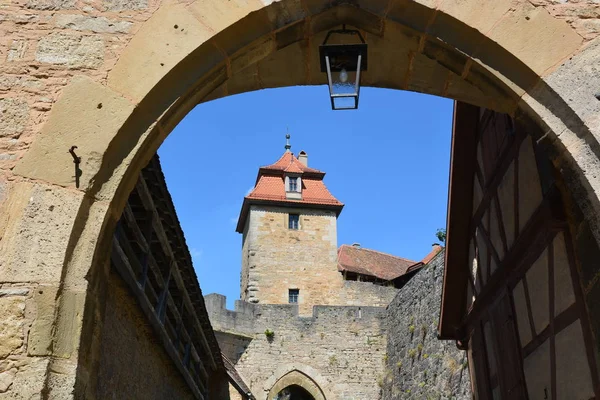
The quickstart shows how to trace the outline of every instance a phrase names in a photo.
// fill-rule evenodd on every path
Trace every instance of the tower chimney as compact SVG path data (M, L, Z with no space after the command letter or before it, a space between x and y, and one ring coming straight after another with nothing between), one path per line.
M298 159L304 166L308 167L308 156L306 152L302 150L303 151L300 151L298 155Z

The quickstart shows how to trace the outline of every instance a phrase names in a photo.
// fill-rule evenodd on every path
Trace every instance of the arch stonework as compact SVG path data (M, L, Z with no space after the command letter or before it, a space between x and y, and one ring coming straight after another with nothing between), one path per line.
M294 385L299 386L306 390L315 400L327 400L320 386L308 375L296 369L294 369L281 376L277 381L270 389L266 397L266 400L275 400L278 393L287 387Z
M8 41L0 43L5 62L0 67L2 121L0 147L4 150L0 173L0 284L28 288L27 301L15 300L16 320L10 352L37 373L30 390L43 390L52 398L93 397L98 338L103 314L103 287L107 273L107 258L110 235L139 172L174 126L197 104L238 93L272 87L323 84L325 80L318 67L318 46L327 30L345 23L362 30L370 47L370 70L364 74L363 85L416 91L449 97L502 111L539 125L547 133L542 139L551 143L553 162L562 170L596 237L600 240L600 174L599 168L600 102L596 98L600 82L594 61L600 59L600 42L595 31L571 16L567 5L560 7L544 1L506 0L454 0L251 0L143 1L107 0L89 7L72 1L33 0L9 7L1 29ZM75 144L82 161L77 185L69 148ZM576 6L598 11L598 6L589 0ZM17 372L12 389L20 386Z
M294 384L302 387L308 391L317 400L319 400L319 394L321 399L333 399L331 388L332 383L327 380L318 370L310 366L300 363L295 362L282 365L275 370L270 377L266 379L263 385L263 394L267 400L271 400L284 388Z

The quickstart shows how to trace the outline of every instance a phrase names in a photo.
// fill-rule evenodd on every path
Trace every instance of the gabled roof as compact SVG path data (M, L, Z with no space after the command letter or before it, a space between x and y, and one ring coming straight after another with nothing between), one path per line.
M373 250L347 245L342 245L338 250L338 270L351 272L363 275L369 275L384 280L392 280L409 272L409 269L414 270L413 266L421 265L421 263Z
M261 174L270 171L278 171L295 172L312 174L321 175L321 179L324 177L325 173L316 169L310 168L306 166L296 158L292 152L286 151L276 162L270 165L261 167L259 170L259 179Z
M293 207L301 207L325 209L332 209L338 216L344 205L331 194L323 182L324 172L306 166L295 157L293 153L286 151L274 164L260 167L254 189L245 197L237 224L236 231L242 234L250 205L255 204L266 204ZM285 188L285 176L288 172L301 177L302 195L300 199L287 198Z
M444 247L434 243L431 252L418 262L399 257L373 250L349 245L342 245L338 250L338 270L356 273L358 274L372 276L382 280L393 280L418 269L429 263Z
M426 265L427 264L441 251L444 250L442 246L436 243L432 245L432 249L429 254L425 256L423 260L421 262Z

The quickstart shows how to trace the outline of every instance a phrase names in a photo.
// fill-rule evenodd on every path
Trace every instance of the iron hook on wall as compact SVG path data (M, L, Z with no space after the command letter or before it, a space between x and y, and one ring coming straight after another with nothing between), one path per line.
M81 162L81 157L77 156L75 152L75 149L77 149L77 146L71 146L70 150L69 148L69 153L72 155L74 164L75 164L75 180L76 188L80 188L79 187L80 184L79 179L82 173L81 168L80 170L79 165Z

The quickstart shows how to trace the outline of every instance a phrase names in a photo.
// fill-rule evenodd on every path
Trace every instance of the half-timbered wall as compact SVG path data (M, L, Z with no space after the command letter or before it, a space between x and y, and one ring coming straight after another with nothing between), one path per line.
M473 171L472 213L469 230L468 283L463 337L467 338L474 393L480 399L584 399L599 398L597 367L577 270L573 245L557 177L548 158L526 128L506 115L480 109L472 128L476 130L476 160ZM458 103L457 114L460 118L460 108L465 106Z

